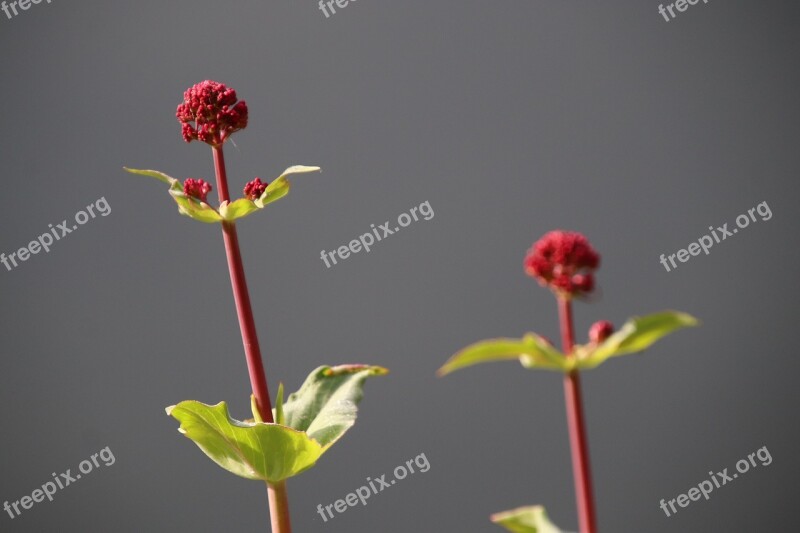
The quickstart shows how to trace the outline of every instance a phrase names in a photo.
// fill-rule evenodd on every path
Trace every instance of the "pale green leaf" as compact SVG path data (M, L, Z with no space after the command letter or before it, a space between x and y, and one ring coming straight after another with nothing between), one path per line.
M202 202L194 198L187 197L183 192L183 186L180 181L162 172L154 170L147 170L133 169L122 167L130 173L153 177L169 185L169 193L177 203L179 212L196 220L206 223L215 223L224 220L215 209L205 202Z
M569 369L569 363L563 355L539 335L528 333L522 339L502 338L480 341L465 348L454 355L437 371L437 375L443 376L457 370L477 364L491 362L518 359L526 368L565 371Z
M363 365L343 365L335 367L322 366L312 372L298 391L290 395L283 407L286 425L300 431L304 431L321 445L325 451L342 436L355 422L357 414L357 406L363 395L363 384L368 377L387 374L388 370L382 367Z
M283 408L284 402L284 387L282 382L280 382L278 390L275 405L275 422L282 425L285 425L285 416Z
M296 174L320 171L320 167L315 166L295 165L288 168L277 178L269 184L259 199L255 200L255 205L261 208L287 195L290 189L290 183L287 176Z
M188 196L184 194L182 190L170 190L169 192L178 205L178 209L181 214L188 216L196 220L206 223L212 223L221 222L222 218L219 213L208 204Z
M282 198L288 194L290 190L290 182L284 177L279 177L268 185L261 197L254 201L254 204L259 208L264 208L265 206Z
M263 422L260 412L258 408L258 404L255 395L251 393L250 397L251 401L251 411L254 418L246 420L246 422Z
M281 179L293 174L306 173L312 172L321 171L321 168L317 166L295 165L287 168L277 179Z
M611 357L634 353L644 350L663 337L679 329L696 326L700 323L693 317L685 313L672 311L665 311L641 317L634 317L628 320L620 330L616 332L594 349L585 346L583 355L576 360L576 368L581 369L589 369L597 367Z
M276 483L298 474L313 466L323 452L322 446L303 432L281 425L256 422L250 423L235 420L230 417L225 401L213 406L194 401L185 401L166 409L167 414L177 419L181 423L179 431L195 442L206 455L223 468L244 478Z
M223 202L220 206L219 213L223 220L233 221L237 219L242 218L258 210L259 206L253 201L247 198L241 198L231 202Z
M135 174L153 177L173 187L177 183L180 181L162 172L154 170L150 170L134 169L123 167L127 172Z
M561 533L561 530L550 521L543 506L527 506L495 514L490 517L493 522L514 533Z

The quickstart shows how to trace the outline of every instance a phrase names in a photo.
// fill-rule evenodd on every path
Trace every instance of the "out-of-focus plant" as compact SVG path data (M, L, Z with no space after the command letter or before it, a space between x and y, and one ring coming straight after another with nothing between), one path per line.
M580 380L580 372L596 368L610 358L642 351L664 336L678 329L697 325L697 320L688 314L672 311L666 311L629 319L617 332L609 321L599 321L590 326L588 344L580 345L574 343L572 300L588 295L594 288L594 271L599 267L600 257L581 233L556 230L546 234L529 249L524 262L525 272L553 292L557 301L563 352L558 350L544 337L535 333L528 333L520 339L506 338L486 340L470 345L452 356L438 372L440 376L480 363L517 359L527 369L543 369L563 373L568 427L579 522L581 533L596 533L597 525ZM492 521L515 533L557 533L561 531L549 521L543 507L531 505L492 515Z

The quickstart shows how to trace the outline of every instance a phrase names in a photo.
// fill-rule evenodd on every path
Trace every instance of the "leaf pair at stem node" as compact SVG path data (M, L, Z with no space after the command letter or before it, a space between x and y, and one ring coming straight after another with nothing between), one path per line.
M184 401L165 410L180 422L179 431L196 443L204 453L222 468L242 477L274 484L299 474L313 466L320 457L354 425L357 414L357 406L363 395L363 385L368 377L384 375L389 371L382 367L362 365L342 365L336 367L322 366L312 372L298 391L290 395L284 404L282 384L279 390L273 415L277 423L265 423L260 420L257 410L253 404L254 421L241 421L231 418L226 402L210 405L195 401Z
M698 321L689 314L673 311L664 311L658 313L629 319L620 330L601 342L575 346L572 353L568 356L556 349L543 337L534 333L528 333L522 339L503 338L480 341L465 348L454 355L438 371L438 376L444 376L457 370L481 363L518 359L524 368L551 370L567 373L577 370L592 370L612 357L635 353L646 349L662 337L679 329L698 325Z
M219 209L214 208L206 202L198 198L188 195L184 191L184 187L179 180L159 171L124 168L128 172L135 174L153 177L169 185L169 193L177 203L179 212L196 220L207 223L214 223L226 221L234 221L253 213L282 198L288 194L290 189L289 175L319 171L321 167L313 166L296 165L288 168L277 178L267 186L259 197L254 199L246 198L240 198L232 202L225 201L220 204Z

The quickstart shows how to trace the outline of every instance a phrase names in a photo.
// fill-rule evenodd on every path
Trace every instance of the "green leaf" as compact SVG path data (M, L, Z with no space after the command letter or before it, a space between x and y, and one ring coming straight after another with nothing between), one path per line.
M275 180L279 180L288 177L289 175L312 172L321 171L321 168L317 166L296 165L286 168L283 173Z
M230 417L225 401L213 406L194 401L185 401L166 409L167 414L177 419L181 423L179 431L195 442L206 455L223 468L244 478L275 483L296 475L313 466L323 452L323 448L306 434L285 426L260 422L248 423L235 420Z
M264 422L259 411L257 401L255 395L251 393L250 398L251 402L251 411L253 415L253 419L248 419L244 422L250 423L255 422Z
M634 317L628 320L619 331L613 334L596 348L584 346L583 353L579 353L576 363L576 369L591 369L596 367L612 357L639 352L649 347L663 337L674 331L687 327L697 326L699 322L693 317L685 313L670 311L666 311L641 317Z
M135 174L153 177L161 181L170 185L169 193L178 205L178 211L182 214L199 221L207 223L221 222L223 218L215 209L205 202L186 196L183 192L183 187L180 181L162 172L154 170L147 170L133 169L122 167L128 172Z
M270 183L265 190L261 197L254 201L254 205L259 208L263 208L267 205L274 202L287 195L290 190L290 182L285 177L281 177Z
M279 385L278 391L276 399L275 416L275 420L277 424L285 425L285 416L283 408L284 402L284 389L282 381Z
M271 203L287 195L290 189L290 183L288 179L289 175L319 171L321 170L320 167L315 166L295 165L286 169L281 175L268 185L261 197L254 202L257 207L262 208Z
M130 173L135 174L147 176L156 178L172 187L180 181L160 171L152 170L132 169L127 167L123 167L124 170Z
M321 445L324 452L342 436L355 422L358 404L363 396L363 385L367 377L385 375L389 370L378 366L358 365L342 365L337 367L322 366L312 372L298 391L289 396L283 408L286 424L290 427L307 433Z
M222 202L219 211L221 217L226 220L232 221L246 216L259 210L259 206L253 201L247 198L240 198L233 202Z
M437 375L443 376L460 369L481 363L518 359L524 367L531 369L544 369L562 371L569 371L570 363L559 351L554 348L542 337L532 333L528 333L522 339L504 338L492 339L478 342L465 348L454 355L437 371Z
M561 530L554 525L549 519L543 506L527 506L495 514L490 517L493 522L514 533L561 533Z
M178 209L180 213L196 220L206 223L215 223L223 220L220 214L208 204L188 196L184 194L182 190L178 191L171 189L169 192L178 205Z

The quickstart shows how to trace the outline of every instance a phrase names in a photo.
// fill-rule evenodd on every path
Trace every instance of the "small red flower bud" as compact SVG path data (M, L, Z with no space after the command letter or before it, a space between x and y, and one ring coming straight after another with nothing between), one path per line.
M594 278L592 273L599 265L600 257L591 246L585 236L579 233L557 230L546 234L529 249L524 262L525 272L539 281L540 285L549 287L555 292L569 296L590 293L594 287Z
M595 322L590 328L589 333L589 341L594 344L599 344L607 339L614 331L614 327L612 323L605 320Z
M212 189L211 185L204 180L189 178L185 180L183 190L185 195L195 198L203 202L207 202L207 195Z
M247 104L243 101L237 102L236 91L221 84L207 79L185 90L183 103L178 106L176 112L176 117L182 125L182 134L185 141L199 140L212 145L218 145L225 141L233 132L243 129L247 126L248 116Z
M254 201L261 197L268 185L269 184L265 182L261 182L260 178L256 177L255 179L247 183L244 188L244 193L245 197L249 199Z

